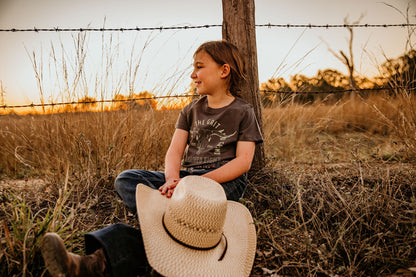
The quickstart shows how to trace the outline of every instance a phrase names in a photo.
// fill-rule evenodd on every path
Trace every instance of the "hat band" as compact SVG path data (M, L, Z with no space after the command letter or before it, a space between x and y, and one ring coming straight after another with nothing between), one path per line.
M209 250L213 249L218 246L222 239L222 238L214 245L210 247L196 247L185 243L174 237L169 231L165 224L164 220L165 212L162 217L162 224L164 228L164 229L171 239L180 244L191 249L198 250ZM217 260L220 261L224 258L228 247L228 242L226 237L223 232L222 235L225 239L225 245L224 250L219 259Z

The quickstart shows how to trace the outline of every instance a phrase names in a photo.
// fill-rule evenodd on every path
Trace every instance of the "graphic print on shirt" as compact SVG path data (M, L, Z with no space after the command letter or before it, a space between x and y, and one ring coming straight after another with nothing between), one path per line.
M236 135L236 130L231 134L226 134L223 129L219 129L221 125L218 121L210 119L205 120L197 120L194 125L190 132L190 145L195 146L197 150L196 154L198 155L208 149L214 149L213 154L218 156L221 155L221 148L224 144L227 138Z

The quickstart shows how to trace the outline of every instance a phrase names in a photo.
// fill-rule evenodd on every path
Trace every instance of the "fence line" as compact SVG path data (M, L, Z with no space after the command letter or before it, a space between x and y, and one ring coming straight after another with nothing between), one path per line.
M130 102L131 102L143 100L153 100L171 98L175 98L188 97L197 96L195 95L186 94L184 95L180 95L160 96L144 97L136 98L118 99L102 100L80 101L61 102L55 103L32 104L20 105L1 105L0 108L7 109L20 108L24 108L45 107L51 106L74 105L83 105L87 104L106 103Z
M39 28L35 27L18 29L19 28L0 29L0 32L75 32L113 32L136 31L153 31L176 30L204 29L222 27L222 24L208 24L206 25L190 25L178 26L142 27L112 28L89 28L61 28L57 27L51 28ZM196 95L184 94L185 95L163 96L159 96L135 98L103 100L83 101L79 102L77 101L53 103L30 104L24 105L0 105L0 108L4 109L27 108L54 106L71 105L80 105L102 103L107 103L128 102L144 100L154 100L168 98L191 97ZM271 28L346 28L370 28L407 27L416 27L416 24L411 23L393 24L273 24L270 23L266 24L256 24L255 26L260 28L264 27ZM394 90L387 88L374 88L372 89L360 89L358 90L350 89L327 91L291 91L269 90L260 90L259 92L265 93L286 94L301 94L338 93L353 92L351 91L361 92L365 91Z
M139 27L105 28L92 28L88 27L84 28L61 28L57 27L51 28L39 28L35 27L31 28L5 28L0 29L0 32L70 32L114 32L137 31L154 31L175 30L179 30L202 29L222 27L222 24L208 24L206 25L194 25L176 26L144 27ZM325 29L334 28L377 28L400 27L416 27L416 24L411 23L393 24L273 24L270 23L266 24L256 24L255 27L280 28L327 28Z
M359 93L363 92L382 91L394 91L400 89L405 89L409 91L413 91L416 90L416 88L403 87L397 86L398 87L390 88L385 88L381 87L379 88L359 89L342 89L338 90L322 91L317 90L315 91L293 91L273 90L261 90L258 92L262 93L281 94L327 94L342 93L355 92Z
M154 100L172 98L181 98L196 97L199 95L191 94L184 94L182 95L156 96L148 97L131 98L121 99L94 100L86 101L72 101L66 102L48 103L17 105L0 105L0 109L30 108L55 106L72 105L84 105L89 104L108 103L129 102L150 100ZM398 87L393 88L382 88L360 89L349 89L326 91L294 91L272 90L259 90L259 93L280 94L291 94L295 95L308 94L329 94L340 93L355 92L360 93L360 92L383 91L394 91L398 89L405 89L409 91L415 91L416 88Z

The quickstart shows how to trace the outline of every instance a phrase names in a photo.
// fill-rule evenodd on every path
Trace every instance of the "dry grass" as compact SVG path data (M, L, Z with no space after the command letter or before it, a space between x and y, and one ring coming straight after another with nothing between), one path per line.
M353 152L360 156L359 159L380 159L385 160L392 159L415 160L415 140L416 126L415 95L406 95L394 96L382 94L366 97L353 100L342 100L333 105L317 102L313 104L293 104L285 105L279 108L269 109L264 110L266 150L269 155L279 161L304 162L333 162L355 160ZM367 153L357 153L356 149L359 149Z
M140 110L96 113L95 112L16 116L6 116L0 117L2 128L0 132L2 150L0 161L1 174L21 178L36 175L57 177L62 182L65 169L68 165L71 172L81 179L84 174L86 179L93 177L105 178L125 168L136 166L143 168L160 168L163 164L164 153L173 133L172 127L177 117L177 111L159 111L149 110L144 112Z
M372 164L368 166L360 166L354 163L308 166L283 163L273 170L268 170L252 178L245 203L250 209L256 219L258 235L258 248L253 276L267 275L282 276L380 276L393 272L399 267L408 267L414 263L416 238L415 221L415 183L416 171L414 166L399 164Z
M333 105L318 103L305 105L289 104L264 111L265 141L268 167L251 175L249 188L243 201L250 209L255 219L258 235L257 254L252 276L371 276L394 272L399 267L410 266L415 259L416 231L415 171L416 113L414 95L403 94L394 96L379 95L353 100L343 100ZM39 255L39 242L46 231L58 231L72 251L82 252L82 234L119 221L137 225L135 217L128 213L113 191L114 178L120 171L129 168L162 169L165 152L170 141L178 111L129 110L123 111L14 116L0 116L0 175L3 180L0 184L1 207L0 212L0 275L38 276L44 273L44 267ZM28 180L17 186L15 179Z

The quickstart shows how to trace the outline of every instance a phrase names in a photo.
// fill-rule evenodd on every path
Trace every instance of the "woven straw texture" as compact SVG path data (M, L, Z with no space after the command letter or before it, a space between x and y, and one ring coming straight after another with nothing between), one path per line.
M194 186L201 186L203 196L206 189L206 197L210 199L210 205L204 204L204 197L193 195L179 183L171 199L162 196L160 192L139 183L136 192L136 201L139 219L146 253L149 263L156 271L165 276L249 276L254 260L256 245L256 233L251 214L245 206L237 202L224 200L223 191L218 195L212 194L212 189L213 182L222 189L219 184L209 179L198 176L190 176L181 180L187 179L186 182L192 182ZM162 218L166 211L165 224L169 231L178 239L188 244L199 247L210 247L221 241L216 247L210 250L197 250L186 247L173 240L166 232L162 224ZM201 226L203 218L211 220L216 224L195 230L194 226ZM222 233L226 236L228 245L226 253L222 261L217 261L225 249L225 239L220 237ZM184 217L185 222L189 222L190 218L185 216L185 213L193 215L195 222L184 224L179 224ZM199 214L201 207L210 206L210 212L206 211ZM225 217L221 213L226 211L224 226L221 231L222 222L217 222ZM187 210L180 214L178 209L188 205ZM168 213L174 213L175 220L172 220L173 216L167 216ZM223 207L225 202L227 208ZM180 204L186 202L186 205Z

